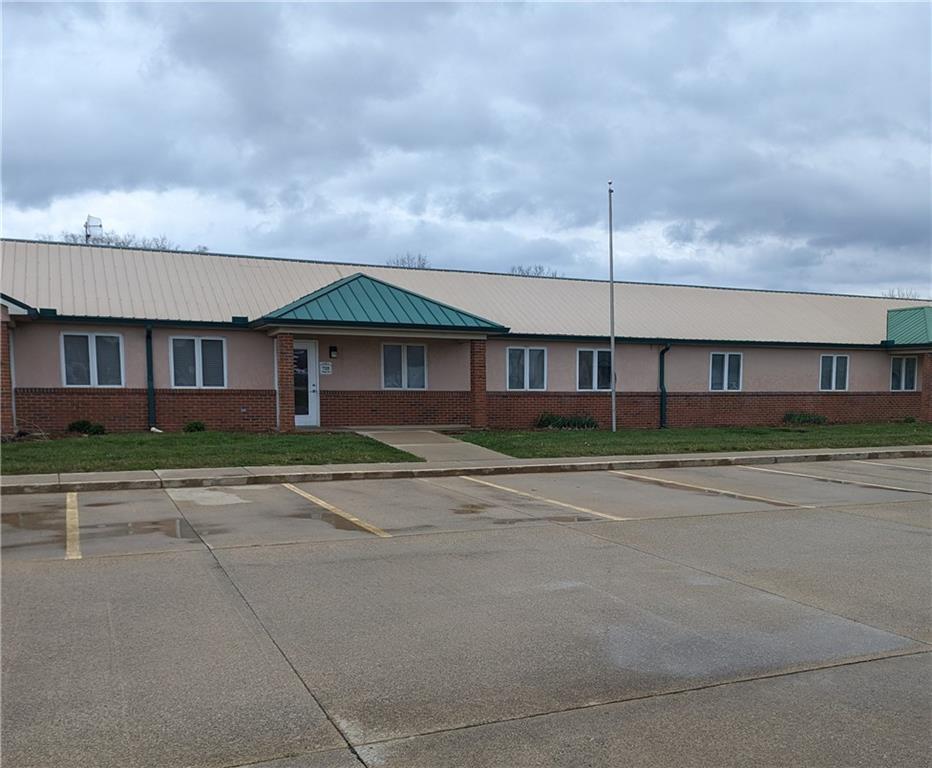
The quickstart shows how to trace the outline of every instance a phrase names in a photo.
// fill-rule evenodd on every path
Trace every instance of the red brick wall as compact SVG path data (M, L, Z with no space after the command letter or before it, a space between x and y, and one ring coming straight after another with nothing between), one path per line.
M0 434L6 435L14 433L12 398L12 378L9 363L10 358L9 331L8 323L4 322L0 324Z
M470 423L473 427L485 427L488 423L487 370L486 340L471 340L470 345Z
M110 431L131 431L147 429L147 405L145 389L112 388L92 389L58 387L60 388L16 388L18 428L28 431L64 432L71 421L83 419L102 424Z
M18 427L31 431L64 432L72 421L83 419L101 423L111 432L142 431L147 429L147 399L145 389L16 388ZM157 426L168 431L180 430L189 421L203 421L209 429L236 431L267 431L275 429L275 392L271 390L156 390Z
M276 337L276 353L278 396L278 429L283 432L293 431L295 427L294 418L294 365L293 334L281 334Z
M563 416L586 415L593 416L601 427L609 427L611 418L610 394L606 392L600 393L544 392L488 392L488 423L491 428L531 428L542 413L547 412ZM618 410L617 426L632 428L650 428L658 425L658 395L654 393L619 393L617 398Z
M787 411L803 411L824 415L831 422L877 422L920 417L920 392L897 393L889 392L865 393L668 393L668 427L700 426L747 426L780 424ZM489 392L489 426L493 428L530 428L541 413L549 412L564 416L577 415L592 415L602 428L610 426L610 398L608 393L561 393ZM659 394L650 392L617 394L618 426L624 428L651 428L659 425Z
M379 390L373 391L325 390L320 393L321 426L414 425L469 424L471 409L469 391L447 391Z
M787 411L808 412L825 416L831 423L880 422L919 417L920 392L891 392L849 393L680 393L668 395L668 422L670 426L702 426L707 425L740 426L780 424Z
M932 352L926 352L920 356L918 363L921 369L919 385L922 387L921 394L921 400L919 418L923 421L928 422L932 422Z
M189 421L202 421L209 430L257 432L276 430L275 390L188 390L158 389L156 393L157 424L160 429L171 431L181 430Z

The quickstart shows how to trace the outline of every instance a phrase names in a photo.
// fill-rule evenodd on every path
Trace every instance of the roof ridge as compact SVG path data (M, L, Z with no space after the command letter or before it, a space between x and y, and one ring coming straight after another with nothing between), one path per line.
M443 273L481 275L528 280L551 280L573 282L608 284L607 279L561 276L529 275L517 275L512 273L438 267L415 268L390 265L316 259L278 257L208 251L177 250L173 251L98 244L73 243L22 238L0 237L0 242L15 242L42 245L55 245L79 248L97 248L127 252L136 251L151 253L175 254L235 259L246 259L292 263L301 263L361 268L371 268L420 273ZM824 291L810 291L689 284L615 279L615 285L650 286L699 290L733 291L737 292L866 299L886 301L915 301L932 304L932 298L900 299L893 297L846 293L835 293Z

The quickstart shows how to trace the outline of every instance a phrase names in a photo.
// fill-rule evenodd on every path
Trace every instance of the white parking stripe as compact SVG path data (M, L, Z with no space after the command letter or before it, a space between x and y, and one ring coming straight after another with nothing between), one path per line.
M623 521L630 520L630 518L620 517L601 512L531 493L504 486L481 479L464 475L459 478L473 482L545 503L570 509L584 514L597 516L603 518L616 521Z
M903 469L928 473L932 473L932 468L927 468L904 465L893 464L889 463L865 460L853 460L857 463L901 469Z
M782 507L801 508L813 508L812 505L803 505L788 501L752 495L730 490L676 481L618 470L609 470L609 474L617 475L625 478L658 485L725 496L742 500L754 501Z
M741 469L778 474L789 476L802 477L820 481L840 484L853 485L861 487L912 493L920 493L928 495L932 495L932 491L926 491L910 488L865 482L863 481L839 479L834 477L772 469L754 466L745 466L738 467Z

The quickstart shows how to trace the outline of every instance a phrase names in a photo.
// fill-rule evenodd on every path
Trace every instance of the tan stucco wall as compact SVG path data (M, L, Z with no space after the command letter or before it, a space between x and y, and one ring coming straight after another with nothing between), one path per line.
M608 349L607 345L566 342L539 342L531 340L510 340L490 339L487 344L487 391L503 391L507 390L506 373L506 356L508 347L543 347L547 349L547 391L577 391L576 370L577 349ZM654 391L657 387L658 366L657 362L659 347L647 345L616 345L616 364L618 371L618 391Z
M145 329L141 326L84 325L25 322L18 324L16 330L16 387L63 387L60 357L60 337L62 333L115 333L123 336L125 386L129 388L146 388ZM170 388L169 341L170 336L203 336L226 338L228 388L249 389L272 389L274 385L274 351L272 340L262 332L242 331L155 328L153 332L153 359L156 388Z
M152 331L154 379L156 388L170 388L170 338L175 336L221 338L226 340L227 389L274 389L274 374L275 364L273 339L262 332L243 330L212 329L168 328L158 327Z
M837 350L813 348L715 347L674 345L666 357L667 390L671 392L708 392L709 356L714 351L743 353L743 391L792 392L818 392L820 354L847 354L849 358L849 392L890 391L890 355L881 350ZM469 391L469 341L438 339L382 338L343 336L317 336L320 360L332 362L333 374L319 377L322 390L381 390L381 345L385 343L422 343L427 345L428 389L438 391ZM60 364L60 336L62 332L117 333L123 336L125 385L133 389L146 387L145 330L140 326L84 325L27 321L16 323L16 387L62 387ZM153 350L156 388L169 388L169 338L176 335L221 337L227 340L228 387L239 389L272 389L274 385L274 343L265 333L249 330L168 328L153 329ZM487 344L487 390L506 391L506 349L510 346L542 346L547 348L548 392L576 392L576 350L580 348L606 348L602 345L566 342L490 339ZM619 391L650 392L657 390L659 345L621 345L617 349ZM327 356L330 345L338 347L338 357L332 360Z
M20 322L16 328L16 387L21 388L51 388L63 386L61 367L61 346L60 337L62 333L106 333L123 335L125 387L144 388L146 383L145 330L137 326L119 326L60 324L37 322Z
M790 392L819 392L820 355L825 354L847 354L849 358L849 391L856 392L890 391L890 356L883 350L838 350L811 348L717 347L674 345L666 355L666 383L669 392L708 392L710 356L712 352L741 352L743 357L743 391ZM508 347L545 347L547 351L547 391L558 392L576 391L576 349L607 348L603 345L568 342L539 342L524 340L488 340L488 391L506 391L506 351ZM618 391L656 391L658 387L658 363L660 346L654 345L621 345L617 345Z
M850 350L807 348L720 347L682 346L674 345L666 357L666 378L668 392L708 391L710 356L712 352L742 352L742 391L791 392L819 392L820 357L824 354L846 354L849 358L848 392L890 391L890 356L882 350Z
M402 338L380 338L345 336L296 336L295 340L314 339L318 341L320 362L332 362L332 374L319 376L321 390L382 390L381 371L381 348L384 343L399 343L422 344L427 347L427 389L438 391L469 391L469 342L457 340ZM329 356L329 346L336 346L338 356L332 360Z

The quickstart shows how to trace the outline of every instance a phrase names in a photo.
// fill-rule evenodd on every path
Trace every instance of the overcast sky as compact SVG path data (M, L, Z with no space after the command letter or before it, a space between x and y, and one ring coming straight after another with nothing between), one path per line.
M406 252L425 254L434 266L504 271L514 264L542 263L568 276L607 277L606 181L615 180L616 276L623 279L877 294L894 287L929 293L932 274L932 176L930 150L930 4L770 5L290 5L268 4L52 5L3 3L3 234L15 238L80 230L87 213L103 218L105 229L166 236L188 248L204 244L214 251L376 263Z

